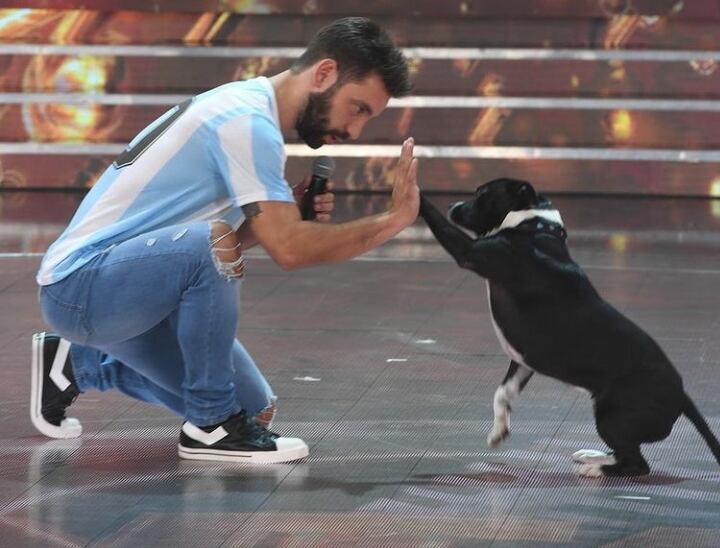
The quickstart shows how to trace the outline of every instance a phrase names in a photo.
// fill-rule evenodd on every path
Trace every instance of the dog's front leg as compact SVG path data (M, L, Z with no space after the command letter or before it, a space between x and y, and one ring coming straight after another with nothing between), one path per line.
M471 262L470 257L473 245L476 241L456 227L452 225L442 213L425 198L421 192L420 214L424 219L433 234L446 251L453 257L460 267L465 268L469 267Z
M514 361L511 361L508 371L504 379L500 385L496 390L493 401L494 422L493 427L487 438L488 445L492 447L497 447L510 435L509 426L509 415L511 411L511 402L522 390L530 379L534 372L533 370L525 366Z

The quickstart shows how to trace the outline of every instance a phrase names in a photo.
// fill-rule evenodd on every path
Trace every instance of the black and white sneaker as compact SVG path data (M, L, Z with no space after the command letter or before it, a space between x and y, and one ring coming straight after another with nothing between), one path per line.
M55 335L44 333L38 333L33 336L32 349L31 398L30 412L32 423L40 433L52 438L64 439L80 437L83 428L76 418L66 418L65 410L73 403L80 393L75 381L69 356L70 342Z
M218 425L209 427L198 427L187 421L182 426L178 448L178 453L181 458L195 460L226 461L254 464L282 463L302 459L309 454L308 447L302 439L282 437L256 424L254 419L242 411Z

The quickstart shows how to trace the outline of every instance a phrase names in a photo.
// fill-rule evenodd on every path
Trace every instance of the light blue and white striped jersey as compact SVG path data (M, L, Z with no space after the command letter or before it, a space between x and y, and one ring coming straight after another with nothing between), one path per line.
M170 110L147 127L130 143L125 151L104 173L83 200L66 230L49 249L42 262L37 278L39 285L48 285L63 279L112 245L159 228L201 220L222 219L237 228L245 220L240 206L257 201L294 201L292 192L284 177L285 154L274 89L267 78L260 78L227 84L202 94Z

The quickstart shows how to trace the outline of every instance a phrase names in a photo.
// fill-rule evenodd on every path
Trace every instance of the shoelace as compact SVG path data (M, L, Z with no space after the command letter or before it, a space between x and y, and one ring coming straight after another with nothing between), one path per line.
M273 441L280 436L269 430L268 429L257 424L253 418L248 417L244 410L236 423L235 430L237 433L250 436L264 442L267 441Z
M59 426L66 417L65 410L78 398L79 394L72 391L67 391L58 395L58 401L52 405L43 408L42 413L45 419L50 423Z

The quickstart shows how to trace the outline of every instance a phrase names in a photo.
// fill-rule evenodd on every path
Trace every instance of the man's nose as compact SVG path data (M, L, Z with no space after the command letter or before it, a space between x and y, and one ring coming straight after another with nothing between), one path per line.
M346 132L352 140L357 140L360 136L364 127L365 122L361 121L356 121L349 124L346 128Z

